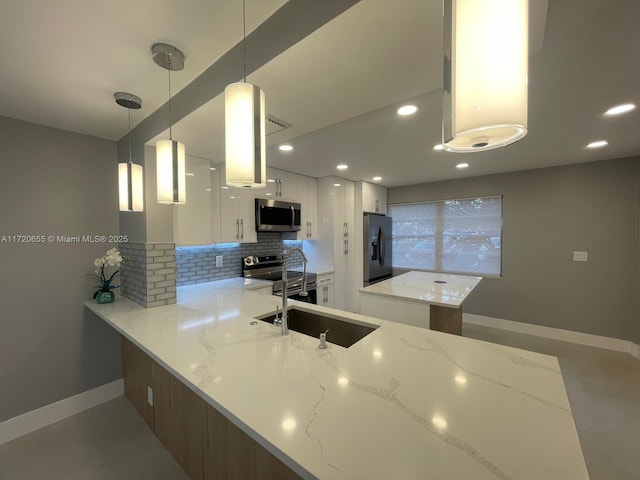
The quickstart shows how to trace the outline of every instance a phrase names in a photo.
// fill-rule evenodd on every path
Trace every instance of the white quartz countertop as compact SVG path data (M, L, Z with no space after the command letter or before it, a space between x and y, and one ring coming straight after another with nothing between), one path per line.
M348 349L330 343L328 350L319 350L317 339L293 331L282 337L279 328L261 321L252 326L253 317L274 311L281 298L263 295L225 281L178 287L178 304L148 309L120 297L112 304L99 305L90 301L85 305L163 365L203 398L304 478L328 480L336 479L389 480L431 479L584 480L588 477L557 358L293 301L289 302L297 308L344 316L355 322L365 322L381 326Z
M360 289L361 293L395 298L426 303L453 308L460 308L467 297L483 278L481 277L437 273L433 272L411 271Z
M211 282L207 282L206 285L210 285L217 289L225 289L229 288L234 289L238 289L253 290L271 286L273 282L267 280L263 280L251 278L235 277Z

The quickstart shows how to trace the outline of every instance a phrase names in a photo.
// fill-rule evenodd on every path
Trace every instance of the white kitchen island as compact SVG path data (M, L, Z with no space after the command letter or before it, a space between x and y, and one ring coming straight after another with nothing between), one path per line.
M222 441L208 431L222 419L229 423L223 432L241 431L246 445L237 468L244 468L255 455L258 472L266 451L292 470L291 475L278 474L267 478L398 480L436 479L441 480L582 480L589 479L557 358L294 301L290 302L294 307L380 326L348 349L332 344L325 350L318 349L318 339L292 331L288 336L281 336L280 328L254 318L274 311L281 299L216 282L178 288L178 304L148 309L121 298L110 304L85 303L87 307L118 331L158 369L175 379L167 390L173 392L177 382L212 414L199 421L200 409L191 408L173 424L194 424L204 439L204 474L190 474L195 478L207 478L207 465L214 460L227 461L218 449ZM146 369L142 363L127 367L124 381ZM178 452L197 446L197 438L178 445ZM154 409L162 410L160 389L156 390ZM183 415L176 405L166 413L169 417ZM245 474L230 478L257 478ZM140 392L147 401L147 388Z
M447 274L421 271L412 271L360 289L361 297L361 313L375 317L419 327L460 335L462 324L462 305L466 298L479 283L483 277Z

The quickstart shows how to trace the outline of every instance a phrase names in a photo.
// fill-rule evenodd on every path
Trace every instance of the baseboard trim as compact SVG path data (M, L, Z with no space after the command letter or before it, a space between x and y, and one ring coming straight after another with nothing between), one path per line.
M553 339L627 353L640 358L640 346L630 341L614 338L572 331L550 327L531 324L490 317L466 313L463 313L463 323L467 323L495 328Z
M45 406L10 419L0 423L0 445L37 430L110 400L123 394L123 379L115 381Z

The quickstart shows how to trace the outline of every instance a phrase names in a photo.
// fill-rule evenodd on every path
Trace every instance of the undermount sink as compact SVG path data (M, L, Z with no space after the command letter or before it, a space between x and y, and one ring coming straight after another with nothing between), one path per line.
M355 323L332 316L323 314L315 313L295 308L288 308L288 328L297 332L302 333L319 339L319 334L328 330L326 341L347 348L378 328L378 325L362 323ZM257 318L268 323L273 323L276 313Z

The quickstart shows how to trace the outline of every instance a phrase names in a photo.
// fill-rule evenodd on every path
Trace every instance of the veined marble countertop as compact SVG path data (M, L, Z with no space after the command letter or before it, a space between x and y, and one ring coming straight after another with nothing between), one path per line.
M215 285L216 289L226 288L239 289L253 290L262 288L272 286L273 282L265 280L250 278L236 277L210 282L205 282L209 285ZM180 293L182 287L178 288Z
M387 480L431 479L444 480L586 480L588 476L557 358L294 301L289 303L297 308L348 317L351 321L375 324L381 326L348 349L330 343L328 350L319 350L317 339L293 331L287 336L280 336L280 328L260 321L251 326L254 317L274 311L282 299L219 282L211 282L178 288L178 304L148 309L122 298L111 304L99 305L90 301L85 305L158 361L204 399L304 478L328 480L338 479Z
M419 271L411 271L360 289L360 293L384 296L406 300L422 302L452 308L460 308L466 298L482 279L482 277Z

